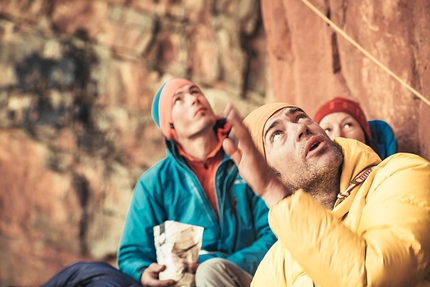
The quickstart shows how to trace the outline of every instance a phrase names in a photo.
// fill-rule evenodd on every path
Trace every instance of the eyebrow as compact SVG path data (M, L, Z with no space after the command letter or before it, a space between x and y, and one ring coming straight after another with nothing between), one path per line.
M288 117L289 117L294 114L298 112L302 112L305 113L301 108L295 107L286 107L286 109L289 109L285 112L285 116ZM263 136L264 140L265 139L270 130L274 128L278 125L279 125L281 121L279 120L275 120L267 129L264 133Z
M191 85L188 90L194 89L195 88L199 88L195 85ZM182 91L177 91L179 92L176 92L175 91L174 96L179 95L183 93Z
M277 120L273 122L267 129L264 133L263 138L266 139L266 137L270 130L274 128L281 123L279 122L281 121Z
M298 113L296 112L301 112L305 113L301 108L297 107L290 107L292 108L288 108L290 109L286 111L285 115L289 117L290 116L293 114Z

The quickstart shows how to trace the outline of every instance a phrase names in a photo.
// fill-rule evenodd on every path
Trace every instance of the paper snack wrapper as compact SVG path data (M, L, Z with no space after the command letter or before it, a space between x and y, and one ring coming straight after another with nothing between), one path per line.
M195 287L195 275L188 270L188 264L193 263L198 263L198 257L201 247L204 228L203 227L186 224L174 221L166 221L162 224L154 227L154 242L156 247L157 263L160 264L166 265L166 270L160 273L159 274L159 280L172 279L177 282L175 286L180 287Z

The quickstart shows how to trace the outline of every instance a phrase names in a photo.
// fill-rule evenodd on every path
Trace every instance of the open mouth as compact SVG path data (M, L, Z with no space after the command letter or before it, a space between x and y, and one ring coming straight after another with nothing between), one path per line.
M308 153L312 152L316 150L324 144L324 140L321 137L317 136L313 136L307 141L306 148L306 155L307 157Z
M314 142L311 146L309 150L310 151L312 151L317 148L320 144L320 142Z

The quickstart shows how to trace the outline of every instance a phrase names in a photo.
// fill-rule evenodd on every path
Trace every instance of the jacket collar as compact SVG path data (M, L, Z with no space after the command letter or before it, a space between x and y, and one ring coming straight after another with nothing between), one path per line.
M228 134L231 128L231 124L227 122L225 118L218 116L217 115L217 120L215 125L214 128L214 132L217 133L218 137L226 137ZM178 149L177 144L173 141L175 140L167 139L165 136L164 139L168 152L177 160L185 162Z
M380 164L381 160L377 154L368 146L358 141L344 138L337 138L333 141L342 148L342 152L344 156L340 181L340 191L346 190L350 185L352 180L361 172L369 166ZM357 187L353 189L348 197L342 201L338 200L335 204L333 211L336 217L341 218L348 212L355 197L359 186L358 184Z

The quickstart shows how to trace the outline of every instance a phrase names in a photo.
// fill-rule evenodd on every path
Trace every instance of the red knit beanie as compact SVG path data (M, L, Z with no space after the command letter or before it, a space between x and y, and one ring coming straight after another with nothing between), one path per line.
M337 112L343 112L348 114L358 121L362 128L368 140L372 140L372 136L371 132L370 127L363 111L361 108L359 103L349 99L340 97L336 97L322 105L315 114L314 121L319 124L326 115L331 114Z

